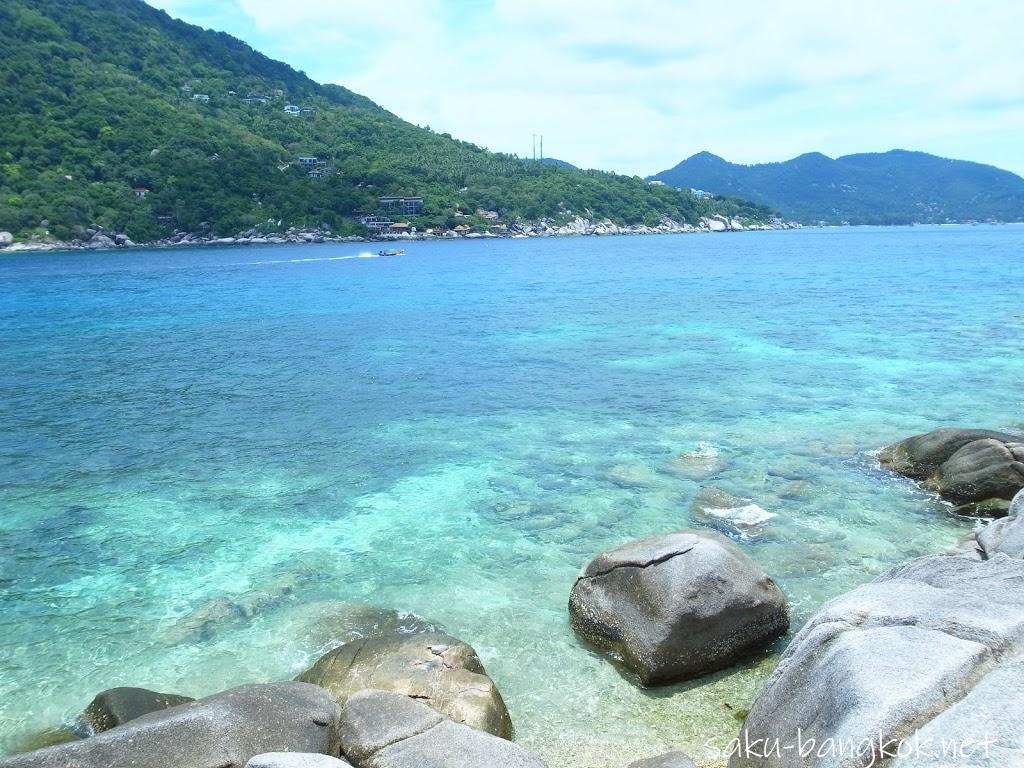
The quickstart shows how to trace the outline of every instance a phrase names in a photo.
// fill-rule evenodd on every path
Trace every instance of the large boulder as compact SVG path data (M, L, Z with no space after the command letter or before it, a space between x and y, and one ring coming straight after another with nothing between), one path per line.
M85 731L91 734L101 733L147 714L194 701L193 698L171 694L160 693L143 688L119 687L104 691L97 695L87 707L79 720Z
M974 429L940 428L925 434L913 436L883 450L879 457L881 465L890 470L914 479L923 480L929 477L956 452L969 443L985 439L994 439L1003 442L1014 442L1020 438L1007 434L990 430Z
M911 561L824 605L795 637L750 710L739 743L745 746L729 760L729 768L859 768L863 766L958 765L997 768L1024 764L1024 735L1015 716L1024 684L1024 562L999 553L985 562L961 557L934 556ZM987 737L996 743L989 753L961 763L909 756L905 746L899 759L890 759L902 743L912 748L915 734L921 738L956 739L968 747ZM842 756L836 753L839 744L849 745Z
M789 619L785 596L772 579L733 543L719 534L706 531L684 530L634 541L599 555L587 565L575 582L570 595L569 612L573 628L586 642L609 652L637 675L642 686L655 686L700 676L729 666L751 652L763 650L788 629Z
M505 704L495 684L489 677L476 651L468 644L441 632L412 634L393 633L364 638L343 645L322 656L312 667L298 676L297 680L322 686L341 704L358 691L371 688L392 691L419 699L456 722L505 738L512 738L512 723Z
M245 768L351 768L350 763L339 758L321 754L293 752L274 752L255 756L248 761Z
M269 752L291 751L339 755L338 726L339 708L327 692L316 686L300 683L286 683L241 686L201 700L145 715L96 736L78 741L0 760L0 768L184 768L243 768L252 756Z
M5 231L0 231L0 248L5 248L13 244L14 240L12 233Z
M976 535L977 545L980 549L983 557L990 558L1000 553L1019 559L1024 559L1024 489L1015 496L1011 503L1007 517L990 523Z
M990 438L970 442L954 453L925 483L925 487L938 493L945 499L961 504L984 502L991 499L1012 499L1015 494L1024 487L1024 442L1005 442Z
M535 755L519 745L455 722L420 702L391 691L365 690L350 696L342 709L340 728L342 747L346 758L359 768L544 768L542 761Z
M668 753L632 762L627 768L697 768L688 755L681 751L674 751Z

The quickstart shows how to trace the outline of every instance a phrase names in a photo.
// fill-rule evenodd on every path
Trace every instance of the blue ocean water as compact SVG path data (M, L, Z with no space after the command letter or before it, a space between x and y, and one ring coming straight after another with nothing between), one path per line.
M721 235L411 243L404 258L362 258L359 246L330 245L1 256L0 272L0 751L15 749L25 734L70 719L104 687L136 685L199 696L242 682L290 678L336 638L337 619L354 605L376 604L423 616L476 646L507 700L521 740L539 750L553 767L622 765L622 759L679 747L709 758L708 740L730 737L771 665L771 657L696 683L643 692L575 640L565 606L576 573L594 553L634 537L689 526L692 497L711 483L775 513L764 535L742 544L788 592L797 627L821 602L910 557L942 551L975 526L909 483L879 471L873 452L900 437L946 424L1024 429L1021 276L1024 226L812 230Z

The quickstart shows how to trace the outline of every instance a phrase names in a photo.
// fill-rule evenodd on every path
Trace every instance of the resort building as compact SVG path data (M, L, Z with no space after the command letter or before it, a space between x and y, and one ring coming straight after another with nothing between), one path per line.
M405 216L418 216L423 214L423 199L420 197L407 197L385 196L378 199L382 210L390 214L397 214Z
M140 198L145 198L149 194L150 190L144 187L137 187L132 190L135 197Z
M375 215L365 215L359 218L359 222L371 230L381 230L392 226L393 224L392 220L387 217Z
M299 156L298 161L302 166L307 167L313 167L317 166L320 162L319 158L314 156Z
M210 100L210 96L207 94L197 94L192 95L192 100L197 102L208 103Z
M287 105L283 108L285 112L290 115L296 116L301 114L301 108L295 105Z

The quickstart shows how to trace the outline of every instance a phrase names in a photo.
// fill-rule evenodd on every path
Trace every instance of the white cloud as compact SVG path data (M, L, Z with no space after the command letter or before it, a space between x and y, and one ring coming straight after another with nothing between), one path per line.
M1017 2L934 3L930 0L865 0L855 3L823 3L818 0L779 0L773 4L667 0L498 0L488 5L439 0L399 0L392 2L309 0L236 0L262 39L250 42L324 80L336 81L372 98L402 117L498 150L529 153L531 133L544 133L547 153L582 165L643 174L660 170L703 148L740 162L776 160L813 150L834 154L904 147L993 162L1024 172L1024 149L1014 135L1024 129L1024 49L1017 38L1024 25L1024 4Z

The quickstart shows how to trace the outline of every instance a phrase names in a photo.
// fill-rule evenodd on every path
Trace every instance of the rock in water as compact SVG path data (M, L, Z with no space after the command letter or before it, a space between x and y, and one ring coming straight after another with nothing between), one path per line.
M339 755L337 724L339 708L327 692L316 686L299 683L278 683L261 685L245 685L201 700L145 715L94 737L0 760L0 768L214 768L243 768L249 759L258 754L283 751Z
M993 499L1011 499L1024 485L1024 442L1004 442L994 439L982 439L967 444L954 453L925 483L925 487L938 493L944 498L957 503L975 503Z
M869 763L869 757L838 759L834 753L812 750L800 760L786 745L796 745L798 735L805 745L850 744L878 749L881 741L894 751L900 739L953 740L968 746L988 737L996 742L983 758L980 750L963 766L997 768L1024 765L1024 733L1012 713L1019 709L1024 681L1024 562L999 553L987 561L941 555L911 561L824 605L795 637L749 712L740 742L781 744L781 753L761 748L732 756L728 768L833 768L873 764L900 767L955 765L960 763L907 758Z
M576 632L586 641L617 656L647 686L662 685L703 675L729 666L748 653L762 650L789 628L788 608L782 590L746 555L725 537L713 532L687 530L640 539L599 555L587 565L572 587L569 604L570 619Z
M715 486L704 486L696 495L691 506L691 522L706 525L727 535L744 538L752 534L759 534L763 529L764 525L776 515L760 507L751 500L735 496Z
M171 694L158 693L144 688L120 687L104 691L97 695L87 707L80 719L86 730L92 734L101 733L147 714L194 701L192 698Z
M674 751L665 754L645 759L632 762L627 768L696 768L695 764L684 752L678 751Z
M880 461L883 467L923 482L924 487L959 505L957 513L996 516L1005 514L1008 500L1024 486L1024 443L1020 437L987 430L965 430L944 428L922 435L912 437L882 451Z
M885 449L881 453L879 459L883 467L913 479L923 480L930 476L955 453L967 444L978 440L993 439L1003 442L1013 442L1020 439L1011 435L989 430L971 429L941 428L928 433L911 437Z
M488 676L475 650L467 644L444 633L434 632L409 635L395 633L365 638L343 645L324 655L308 670L295 679L322 686L342 705L356 692L371 688L396 692L419 699L456 722L508 739L512 737L512 723L505 704L495 684Z
M542 761L526 749L511 742L455 722L422 703L392 691L365 690L351 696L342 709L340 730L343 750L347 758L358 768L544 768Z

